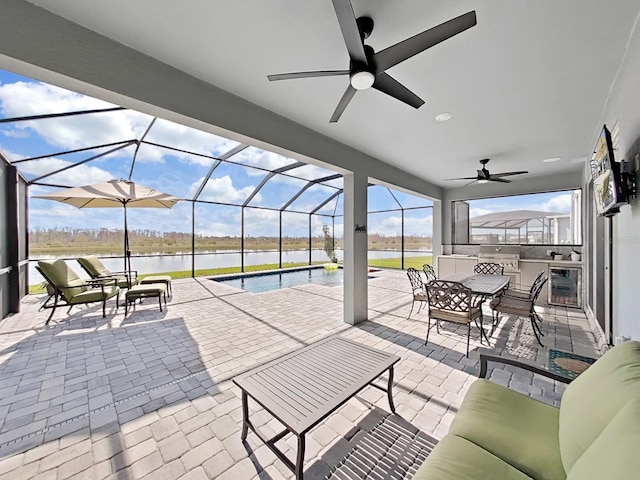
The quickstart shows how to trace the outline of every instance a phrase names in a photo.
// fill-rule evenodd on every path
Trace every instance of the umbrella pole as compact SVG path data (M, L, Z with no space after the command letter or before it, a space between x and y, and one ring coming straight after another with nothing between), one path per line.
M123 203L124 211L124 270L126 274L128 288L131 288L131 275L130 254L128 233L127 216L126 203Z

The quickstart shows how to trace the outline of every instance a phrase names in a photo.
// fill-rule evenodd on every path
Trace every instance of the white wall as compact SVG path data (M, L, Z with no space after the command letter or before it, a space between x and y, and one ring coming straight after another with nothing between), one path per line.
M634 199L629 206L622 207L620 212L613 220L613 336L627 336L640 341L640 199ZM640 153L640 28L637 21L629 43L627 52L611 91L609 99L604 109L601 121L594 131L594 145L596 140L598 131L603 123L611 128L617 122L619 126L618 149L615 153L617 161L633 159L636 153ZM597 67L596 60L593 67Z

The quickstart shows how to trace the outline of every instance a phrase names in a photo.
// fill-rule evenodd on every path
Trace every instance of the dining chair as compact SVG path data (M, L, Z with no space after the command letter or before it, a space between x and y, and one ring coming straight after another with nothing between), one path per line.
M489 342L482 326L482 311L480 306L472 294L471 290L460 283L456 282L441 280L435 280L426 285L429 312L425 346L428 342L429 334L431 326L431 319L435 320L437 332L439 333L439 321L444 321L467 326L467 342L466 355L468 358L470 339L471 323L475 322L478 326L480 330L480 340L482 345L483 337ZM481 323L478 325L478 319Z
M422 268L426 278L426 283L428 283L432 281L437 279L437 277L435 272L433 268L430 264L423 264Z
M503 265L495 263L485 262L481 262L474 265L474 273L480 274L503 275L504 271Z
M544 335L541 328L539 322L541 323L541 319L535 310L535 304L540 293L547 280L543 275L540 280L531 287L529 298L519 298L508 295L503 295L493 299L490 303L490 307L492 311L492 318L495 314L493 321L494 326L499 323L499 313L515 315L519 317L529 317L534 334L540 346L544 346L539 338Z
M407 269L407 275L411 284L413 298L410 312L408 318L410 318L416 301L421 302L417 313L419 313L423 305L423 304L427 302L427 297L424 284L422 280L421 276L418 270L411 267Z

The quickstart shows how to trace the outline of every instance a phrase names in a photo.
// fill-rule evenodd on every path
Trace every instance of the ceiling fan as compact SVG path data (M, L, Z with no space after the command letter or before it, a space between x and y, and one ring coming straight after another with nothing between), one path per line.
M511 181L502 177L504 177L530 173L527 171L515 171L492 174L489 171L486 166L490 159L483 159L479 161L483 168L477 170L477 175L473 177L464 177L444 179L448 181L453 180L474 180L468 184L475 183L485 183L490 182L511 183Z
M339 24L350 58L349 69L301 72L267 75L270 81L331 76L349 75L350 81L330 120L331 124L337 122L356 92L371 87L395 98L417 109L424 104L423 100L404 86L387 74L386 70L437 44L462 32L476 25L476 12L472 11L443 23L376 53L373 48L363 43L373 31L374 23L370 17L356 17L350 0L332 0Z

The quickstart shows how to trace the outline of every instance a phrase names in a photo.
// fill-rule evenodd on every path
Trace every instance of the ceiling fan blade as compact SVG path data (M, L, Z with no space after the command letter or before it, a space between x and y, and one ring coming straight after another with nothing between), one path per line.
M513 171L511 172L506 172L494 174L490 175L493 177L497 177L499 178L501 177L517 175L523 174L527 174L530 172L526 171Z
M330 123L334 123L337 122L356 92L356 89L349 84L338 104L330 120Z
M323 77L328 76L334 76L347 75L350 73L349 70L331 70L329 71L318 71L300 72L277 74L267 75L268 81L275 81L292 79L307 78Z
M495 177L493 174L491 177L486 180L488 180L494 182L507 183L511 183L511 180L504 179L500 178L495 178Z
M476 25L476 14L474 10L465 14L450 20L378 52L373 57L379 72L384 71L393 66L427 49ZM334 5L338 1L334 0Z
M357 62L368 65L363 43L357 23L355 14L350 0L333 0L333 4L346 46L351 60Z
M393 97L417 109L426 102L416 95L389 75L385 73L382 73L377 75L372 86L377 90Z
M477 180L477 177L473 176L475 177L464 177L450 178L444 179L445 181L460 180Z

